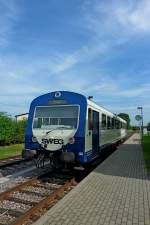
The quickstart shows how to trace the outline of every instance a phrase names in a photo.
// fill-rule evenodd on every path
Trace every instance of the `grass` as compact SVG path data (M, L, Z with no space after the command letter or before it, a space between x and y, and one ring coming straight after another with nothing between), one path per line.
M144 158L146 165L147 170L150 175L150 135L145 135L143 138L142 144L143 148Z
M22 153L22 150L24 146L23 144L12 144L14 145L4 146L0 146L0 159L8 158L9 157L19 155Z

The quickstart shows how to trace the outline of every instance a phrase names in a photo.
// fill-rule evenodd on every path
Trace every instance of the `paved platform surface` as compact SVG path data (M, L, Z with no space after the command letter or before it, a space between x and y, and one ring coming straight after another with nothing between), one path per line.
M139 142L139 136L135 134L115 151L115 152L100 165L74 189L54 206L42 217L34 224L38 225L109 225L150 225L150 180L147 175L144 164L142 151Z

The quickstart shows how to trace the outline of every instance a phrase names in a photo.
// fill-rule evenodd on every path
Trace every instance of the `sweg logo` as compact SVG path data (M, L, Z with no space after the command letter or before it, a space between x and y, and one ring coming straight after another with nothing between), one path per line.
M49 139L43 138L42 140L42 144L59 144L63 145L64 143L65 142L61 139Z

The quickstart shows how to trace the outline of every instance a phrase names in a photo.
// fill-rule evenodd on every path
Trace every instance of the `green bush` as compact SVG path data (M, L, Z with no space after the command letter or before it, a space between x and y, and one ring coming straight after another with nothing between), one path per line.
M147 169L150 175L150 135L144 135L143 137L142 144L144 156L145 161Z
M25 120L17 122L16 121L16 120L11 117L6 113L2 112L0 112L0 145L8 145L12 143L23 143L24 141L26 125L27 125L27 121Z
M24 141L25 137L25 132L27 124L27 120L24 120L20 121L16 123L15 136L16 141L14 142L19 143L23 143L25 140Z

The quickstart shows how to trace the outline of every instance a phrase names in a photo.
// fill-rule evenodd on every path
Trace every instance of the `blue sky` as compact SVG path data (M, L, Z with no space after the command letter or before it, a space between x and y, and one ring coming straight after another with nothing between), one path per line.
M32 99L42 94L56 90L67 90L79 92L87 96L92 94L96 102L115 113L124 112L129 113L132 119L132 123L136 124L134 117L138 113L137 106L143 106L145 123L150 122L150 0L111 1L101 0L60 0L0 0L0 111L5 111L12 115L28 112L29 106Z

